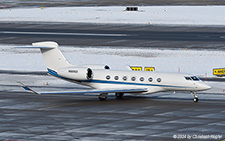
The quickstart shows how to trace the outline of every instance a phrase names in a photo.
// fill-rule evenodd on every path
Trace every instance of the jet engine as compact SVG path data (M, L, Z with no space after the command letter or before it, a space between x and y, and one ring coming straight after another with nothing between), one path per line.
M58 74L59 75L63 77L75 80L87 80L92 79L93 75L93 73L92 69L91 69L87 67L66 67L68 68L59 69Z

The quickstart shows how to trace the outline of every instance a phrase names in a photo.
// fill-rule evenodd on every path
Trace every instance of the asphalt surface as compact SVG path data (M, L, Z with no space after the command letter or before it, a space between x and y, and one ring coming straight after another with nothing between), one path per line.
M159 93L146 96L137 96L125 95L124 99L120 100L115 99L113 95L109 96L108 101L99 101L97 96L83 95L70 96L56 95L41 96L25 92L16 82L19 80L28 84L34 89L39 90L50 90L89 89L78 85L68 83L62 81L50 76L15 74L10 75L2 73L0 75L1 81L0 90L0 140L12 139L29 140L46 140L50 141L61 140L182 140L188 140L190 139L201 140L200 137L204 137L208 140L221 140L225 138L225 133L224 128L225 124L224 120L225 114L225 99L223 95L200 93L198 95L200 101L197 103L192 102L192 96L188 93ZM48 82L48 85L41 84Z
M163 48L172 49L176 48L199 49L224 50L225 36L225 27L195 27L187 26L189 27L181 26L183 27L171 26L162 26L140 25L124 25L102 24L79 24L73 23L69 24L57 23L44 23L40 24L32 23L0 23L0 44L18 44L29 45L33 42L42 41L55 41L62 45L78 46L111 47L136 47Z
M168 5L214 5L225 5L225 1L221 0L133 0L135 1L127 0L113 0L115 1L109 0L100 0L102 1L96 0L41 0L43 1L34 0L30 1L26 0L15 0L11 1L7 0L1 0L0 5L1 6L0 8L17 7L15 8L22 7L48 7L77 6L135 6L149 6Z

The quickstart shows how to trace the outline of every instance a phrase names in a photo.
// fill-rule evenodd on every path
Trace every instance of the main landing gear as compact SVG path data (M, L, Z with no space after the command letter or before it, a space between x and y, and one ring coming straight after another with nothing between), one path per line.
M115 93L116 99L123 99L124 93Z
M108 93L101 93L99 96L99 100L102 101L108 100L107 99ZM123 99L124 93L115 93L116 99Z
M196 92L191 92L192 96L193 94L194 99L193 100L194 102L198 102L199 100L196 94Z
M108 93L101 93L99 96L99 100L101 101L105 101L107 99Z

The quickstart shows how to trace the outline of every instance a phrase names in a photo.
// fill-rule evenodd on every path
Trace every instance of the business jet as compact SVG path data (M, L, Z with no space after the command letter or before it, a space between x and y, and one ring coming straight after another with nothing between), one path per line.
M202 82L197 76L187 74L177 73L163 73L142 71L122 70L113 70L107 65L71 65L66 59L60 50L57 42L48 41L44 42L31 43L33 45L25 48L39 48L43 56L49 74L56 77L70 82L88 86L94 89L90 90L82 91L58 91L42 92L38 92L25 85L22 83L20 83L24 89L35 94L41 95L50 94L95 94L97 93L100 100L106 100L109 93L115 93L116 98L122 98L125 92L126 93L137 95L142 95L160 92L171 91L190 91L193 96L194 102L198 102L198 98L196 94L197 91L202 91L210 89L211 87Z

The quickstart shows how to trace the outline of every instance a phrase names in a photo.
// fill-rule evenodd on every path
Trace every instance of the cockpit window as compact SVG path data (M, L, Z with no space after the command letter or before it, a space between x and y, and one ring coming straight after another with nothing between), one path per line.
M200 79L196 76L191 76L191 79L195 81L200 81Z
M185 76L186 81L187 80L200 81L200 79L196 76L190 76L192 77Z
M192 80L191 77L185 77L186 80Z

